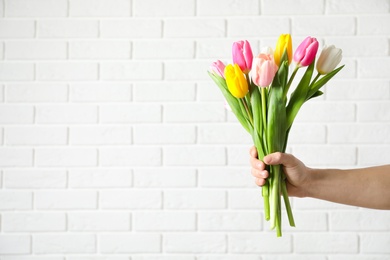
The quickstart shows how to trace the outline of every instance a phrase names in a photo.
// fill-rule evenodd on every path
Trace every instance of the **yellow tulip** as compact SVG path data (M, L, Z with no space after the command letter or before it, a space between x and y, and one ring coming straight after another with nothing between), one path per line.
M238 64L230 64L226 66L224 71L226 82L228 89L233 96L237 98L243 98L248 92L248 84L243 72L240 68Z
M292 58L292 42L291 35L289 34L281 34L278 40L274 54L275 63L279 66L280 66L280 61L282 57L285 50L287 49L288 61L290 65Z

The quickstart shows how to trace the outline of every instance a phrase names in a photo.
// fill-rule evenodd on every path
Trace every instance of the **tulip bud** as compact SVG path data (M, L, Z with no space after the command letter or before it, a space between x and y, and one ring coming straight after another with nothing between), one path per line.
M329 45L331 46L325 46L322 51L318 59L316 67L318 72L322 75L328 74L329 73L335 69L336 67L340 62L342 58L342 50L338 48L337 48L333 45Z
M254 59L252 66L251 74L252 80L257 86L263 87L267 87L271 84L276 73L278 69L278 67L275 63L273 56L269 54L260 54L259 56Z
M213 62L210 67L210 71L214 74L219 76L223 78L224 78L224 73L225 65L222 61L218 60L214 62Z
M228 89L233 96L237 98L243 98L247 94L249 90L247 81L243 73L238 64L237 64L232 65L230 64L225 67L225 71L224 71L226 82Z
M275 49L274 56L275 61L276 65L280 66L281 59L285 50L287 50L288 59L288 63L290 64L292 59L292 42L291 35L289 34L281 34L279 38Z
M249 72L252 66L253 56L252 50L250 45L248 41L244 40L246 41L238 41L233 43L232 52L233 62L234 64L238 64L241 69L245 74Z
M318 42L316 38L308 37L299 45L294 54L294 62L296 62L298 66L308 66L312 63L315 58L318 48Z

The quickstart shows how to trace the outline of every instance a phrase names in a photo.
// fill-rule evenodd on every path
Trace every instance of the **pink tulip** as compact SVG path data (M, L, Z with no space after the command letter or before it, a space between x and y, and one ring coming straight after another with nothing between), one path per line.
M278 69L278 67L275 62L272 54L265 54L263 53L256 57L253 62L251 74L252 80L257 86L263 87L267 87L271 84L276 73Z
M233 59L233 63L238 65L245 74L247 74L250 70L252 66L253 56L252 50L250 45L248 41L244 40L246 41L238 41L233 43L232 52Z
M223 78L225 78L224 73L225 65L222 61L218 60L214 62L213 62L210 67L210 69L212 73L217 75Z
M294 60L298 65L299 66L307 66L311 64L315 58L318 48L319 45L317 39L309 36L299 45L295 52L294 56Z

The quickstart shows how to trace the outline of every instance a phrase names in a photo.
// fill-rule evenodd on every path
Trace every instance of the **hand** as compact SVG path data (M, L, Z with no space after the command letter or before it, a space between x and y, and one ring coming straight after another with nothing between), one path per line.
M276 165L280 164L283 165L283 170L287 178L287 191L290 196L303 197L307 196L305 189L308 185L310 174L310 169L307 167L299 160L290 154L277 152L268 155L263 158L263 162L257 159L257 151L255 147L250 148L250 163L252 167L252 174L255 178L255 181L258 186L263 186L269 176L269 173L266 169L266 165Z

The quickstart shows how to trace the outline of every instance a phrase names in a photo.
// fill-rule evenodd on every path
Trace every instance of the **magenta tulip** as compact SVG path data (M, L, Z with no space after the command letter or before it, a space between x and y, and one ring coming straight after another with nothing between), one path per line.
M211 72L216 75L221 76L219 77L225 78L224 73L225 65L222 61L218 60L214 62L213 62L210 67Z
M276 73L278 69L278 67L275 62L272 54L260 54L259 56L255 58L253 62L251 74L252 80L257 86L263 87L267 87L271 84Z
M248 41L244 40L246 41L238 41L233 43L232 52L233 59L233 63L238 65L245 74L247 74L250 70L252 66L253 56L252 50L250 45Z
M315 58L318 48L319 45L317 39L309 36L299 45L295 52L294 56L294 60L298 65L299 66L307 66L311 64Z

